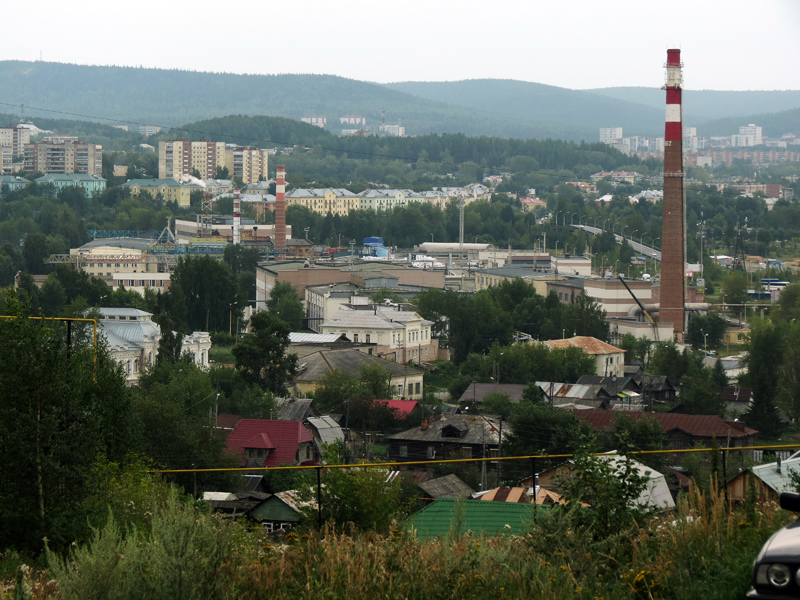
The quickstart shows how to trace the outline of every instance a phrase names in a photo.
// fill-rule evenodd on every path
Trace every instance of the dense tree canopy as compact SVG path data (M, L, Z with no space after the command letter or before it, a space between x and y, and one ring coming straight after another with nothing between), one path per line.
M85 331L75 323L71 347L67 347L66 324L28 320L26 310L12 304L5 309L16 308L16 319L0 319L0 405L0 476L3 492L0 496L0 534L5 544L35 552L41 551L43 538L48 537L54 546L62 546L86 534L90 507L84 504L89 492L88 484L96 458L104 454L112 460L120 460L132 448L131 412L132 396L118 367L100 346L95 352L91 344L91 329Z
M250 324L252 332L239 340L232 351L236 360L236 367L241 370L242 376L248 383L255 384L267 391L277 394L285 393L285 386L289 376L294 373L297 360L296 354L287 353L290 329L287 324L269 312L261 311L252 316Z

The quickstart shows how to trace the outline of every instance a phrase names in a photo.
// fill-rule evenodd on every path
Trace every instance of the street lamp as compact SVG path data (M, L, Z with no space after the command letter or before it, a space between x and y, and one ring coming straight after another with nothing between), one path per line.
M565 211L563 215L562 225L565 226L566 226L566 218L568 213Z
M634 230L631 234L631 238L634 242L635 244L635 233L639 232L637 231L639 230ZM639 251L641 251L641 245L640 243L640 247Z
M575 215L576 217L579 213L576 211L575 213L571 213L570 216L570 226L573 226L573 219Z
M607 221L610 219L605 219L603 222L602 230L603 229L605 232L605 228Z
M558 240L557 242L556 240L555 245L555 250L554 255L557 255Z
M433 244L434 240L434 235L432 231L431 233L431 241Z
M624 232L627 227L628 229L628 225L624 225L621 230L620 236L624 239Z
M559 215L561 211L556 211L555 216L555 221L556 227L558 224L558 215Z
M596 229L597 225L597 221L601 218L600 217L596 217L594 221L593 225Z

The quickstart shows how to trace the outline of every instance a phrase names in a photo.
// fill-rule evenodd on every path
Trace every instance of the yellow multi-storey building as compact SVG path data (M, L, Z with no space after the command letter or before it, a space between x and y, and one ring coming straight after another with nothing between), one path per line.
M154 197L160 194L163 196L165 202L173 202L182 207L186 207L190 206L190 195L193 188L187 185L183 185L172 179L134 179L126 182L121 186L131 189L131 196L136 196L143 191Z
M351 210L357 210L361 208L361 196L342 188L297 189L286 194L287 206L294 205L304 206L313 212L323 215L330 213L334 215L347 216Z

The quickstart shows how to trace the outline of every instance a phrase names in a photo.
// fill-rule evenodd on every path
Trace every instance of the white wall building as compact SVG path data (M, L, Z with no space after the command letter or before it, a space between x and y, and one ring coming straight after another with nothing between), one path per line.
M599 142L607 144L614 144L621 140L623 136L623 127L609 127L607 128L600 128L599 133Z
M106 307L98 309L101 315L98 332L105 340L112 359L121 365L129 385L135 385L143 371L155 363L158 353L158 348L161 337L161 327L152 320L152 314L138 309ZM208 353L211 347L209 332L194 332L183 337L181 354L189 353L197 366L208 369L209 365Z
M752 124L748 124L750 125L739 127L739 134L731 136L731 147L738 147L757 146L763 144L762 135L762 127Z
M330 321L322 323L319 331L324 334L343 334L354 343L373 343L377 345L376 355L391 359L401 363L436 360L438 353L438 341L431 337L431 327L433 323L424 319L417 312L399 310L394 306L376 308L372 310L356 310L340 309Z

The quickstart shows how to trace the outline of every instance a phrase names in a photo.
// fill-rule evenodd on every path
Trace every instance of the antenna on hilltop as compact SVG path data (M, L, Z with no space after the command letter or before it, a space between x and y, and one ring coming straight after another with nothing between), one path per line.
M24 93L23 91L21 95L20 110L20 122L23 123L24 121Z

